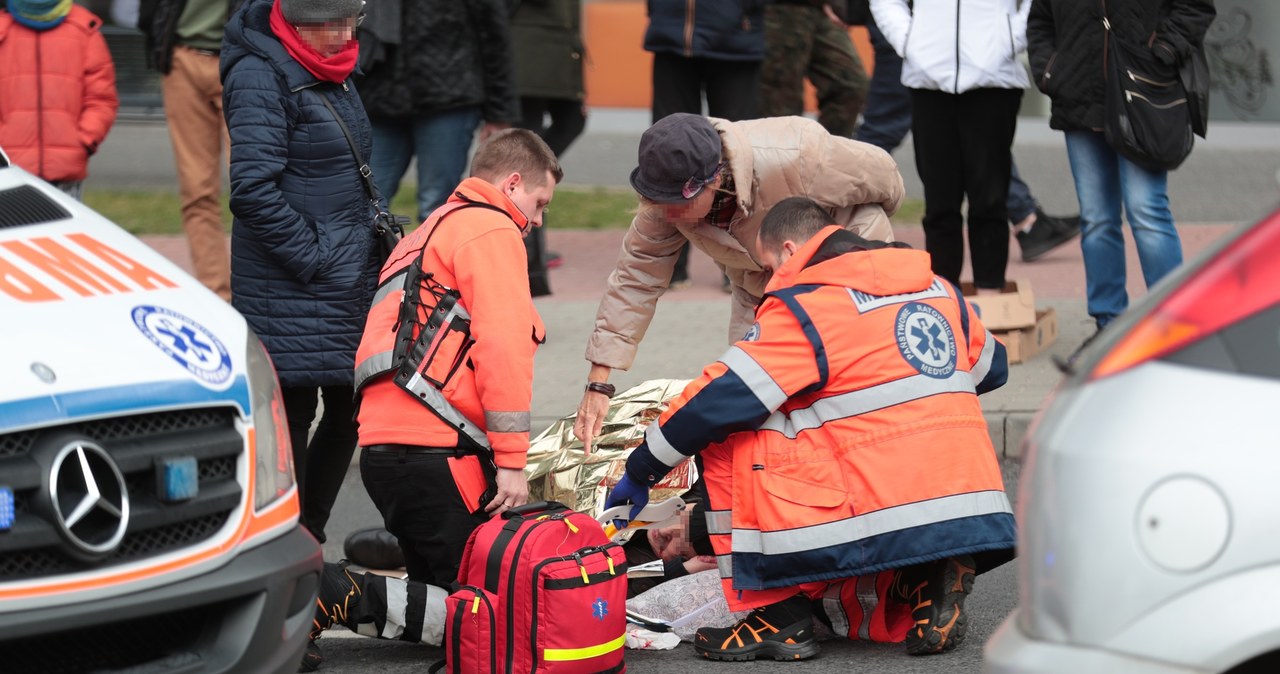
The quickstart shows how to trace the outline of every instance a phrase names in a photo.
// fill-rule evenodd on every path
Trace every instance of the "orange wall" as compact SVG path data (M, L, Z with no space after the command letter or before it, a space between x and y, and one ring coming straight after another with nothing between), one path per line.
M644 0L585 0L583 32L587 58L585 74L585 82L588 106L599 107L649 108L651 100L651 55L642 49L643 37L647 22ZM850 35L868 73L872 70L873 54L865 27L850 28ZM815 103L812 87L806 82L806 110L814 111Z

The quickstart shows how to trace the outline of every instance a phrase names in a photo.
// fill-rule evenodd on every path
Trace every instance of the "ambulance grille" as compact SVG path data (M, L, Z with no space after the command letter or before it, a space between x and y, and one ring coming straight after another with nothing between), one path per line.
M211 538L224 528L243 500L243 491L236 475L246 442L236 424L236 408L222 407L133 415L0 435L0 474L15 494L15 520L12 530L0 536L0 582L46 578L129 563L188 548ZM130 501L130 518L123 540L107 557L89 563L74 556L64 542L42 486L48 478L51 451L63 446L71 438L91 440L104 448L123 474ZM165 503L157 489L157 466L161 460L179 457L196 458L199 487L194 499Z
M72 218L71 213L62 206L38 189L29 185L23 185L15 188L0 190L0 229L51 222Z

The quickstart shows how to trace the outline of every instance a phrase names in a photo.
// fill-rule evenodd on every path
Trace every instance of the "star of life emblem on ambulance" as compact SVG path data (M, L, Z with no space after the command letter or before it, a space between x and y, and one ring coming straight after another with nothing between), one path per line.
M957 352L954 333L950 324L940 312L931 306L920 302L909 302L900 309L895 320L895 338L901 354L910 365L922 374L934 378L946 378L955 371Z

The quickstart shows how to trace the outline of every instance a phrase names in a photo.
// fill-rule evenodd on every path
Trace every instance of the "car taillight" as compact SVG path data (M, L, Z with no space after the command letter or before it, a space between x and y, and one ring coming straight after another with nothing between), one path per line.
M1090 375L1090 380L1106 377L1174 352L1239 321L1266 309L1280 301L1280 211L1277 211L1225 247L1146 316L1103 357Z

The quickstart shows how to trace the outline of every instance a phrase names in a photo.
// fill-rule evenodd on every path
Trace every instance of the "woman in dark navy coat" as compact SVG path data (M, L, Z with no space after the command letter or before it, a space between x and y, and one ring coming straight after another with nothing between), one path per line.
M359 51L353 33L363 14L364 0L248 0L226 26L221 61L224 109L231 141L232 279L233 303L264 343L278 372L290 428L304 524L320 541L356 444L353 402L354 358L379 272L372 225L375 209L365 192L350 145L326 99L352 133L363 158L371 152L370 124L350 77ZM323 414L310 444L307 437L323 394Z

